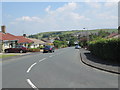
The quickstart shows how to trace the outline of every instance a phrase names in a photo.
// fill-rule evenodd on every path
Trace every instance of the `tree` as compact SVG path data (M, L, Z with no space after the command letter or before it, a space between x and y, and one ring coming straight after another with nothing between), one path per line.
M98 32L98 36L102 38L103 38L109 35L111 33L107 32L101 30Z
M82 37L81 39L80 37L79 45L83 47L87 46L87 37Z
M78 40L77 37L71 36L69 42L69 46L75 46L75 45L74 41L75 42Z

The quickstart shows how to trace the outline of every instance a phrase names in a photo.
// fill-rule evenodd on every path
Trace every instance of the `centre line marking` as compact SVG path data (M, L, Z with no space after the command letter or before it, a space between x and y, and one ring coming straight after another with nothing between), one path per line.
M44 58L40 60L38 61L41 62L45 60L47 58Z
M33 64L28 68L27 73L29 73L33 66L37 64L38 63L35 63Z
M27 79L28 84L33 88L36 90L40 90L29 80L31 79Z

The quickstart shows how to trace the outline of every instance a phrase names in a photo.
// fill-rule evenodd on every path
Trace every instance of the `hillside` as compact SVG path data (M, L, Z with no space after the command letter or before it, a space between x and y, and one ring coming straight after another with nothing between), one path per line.
M86 30L74 30L70 31L59 31L49 32L45 32L32 35L27 36L30 38L35 38L39 39L53 37L58 37L59 35L72 34L76 34L80 32L86 32ZM88 30L88 32L92 33L96 33L100 31L100 30L105 31L110 33L114 32L118 32L117 29L97 29L93 30Z

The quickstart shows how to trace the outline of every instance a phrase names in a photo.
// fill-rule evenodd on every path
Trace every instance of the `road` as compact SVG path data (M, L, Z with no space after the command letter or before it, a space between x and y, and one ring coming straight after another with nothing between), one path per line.
M34 55L30 55L13 59L8 60L3 62L2 65L2 80L3 88L118 88L118 75L95 69L86 65L83 64L80 59L80 52L79 50L75 50L73 47L70 47L66 48L57 50L53 53L37 53Z

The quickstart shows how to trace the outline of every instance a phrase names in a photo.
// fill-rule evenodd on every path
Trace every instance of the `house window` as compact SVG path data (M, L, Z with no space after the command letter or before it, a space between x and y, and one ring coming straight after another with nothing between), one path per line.
M4 45L5 47L10 45L9 44L8 42L4 42Z

